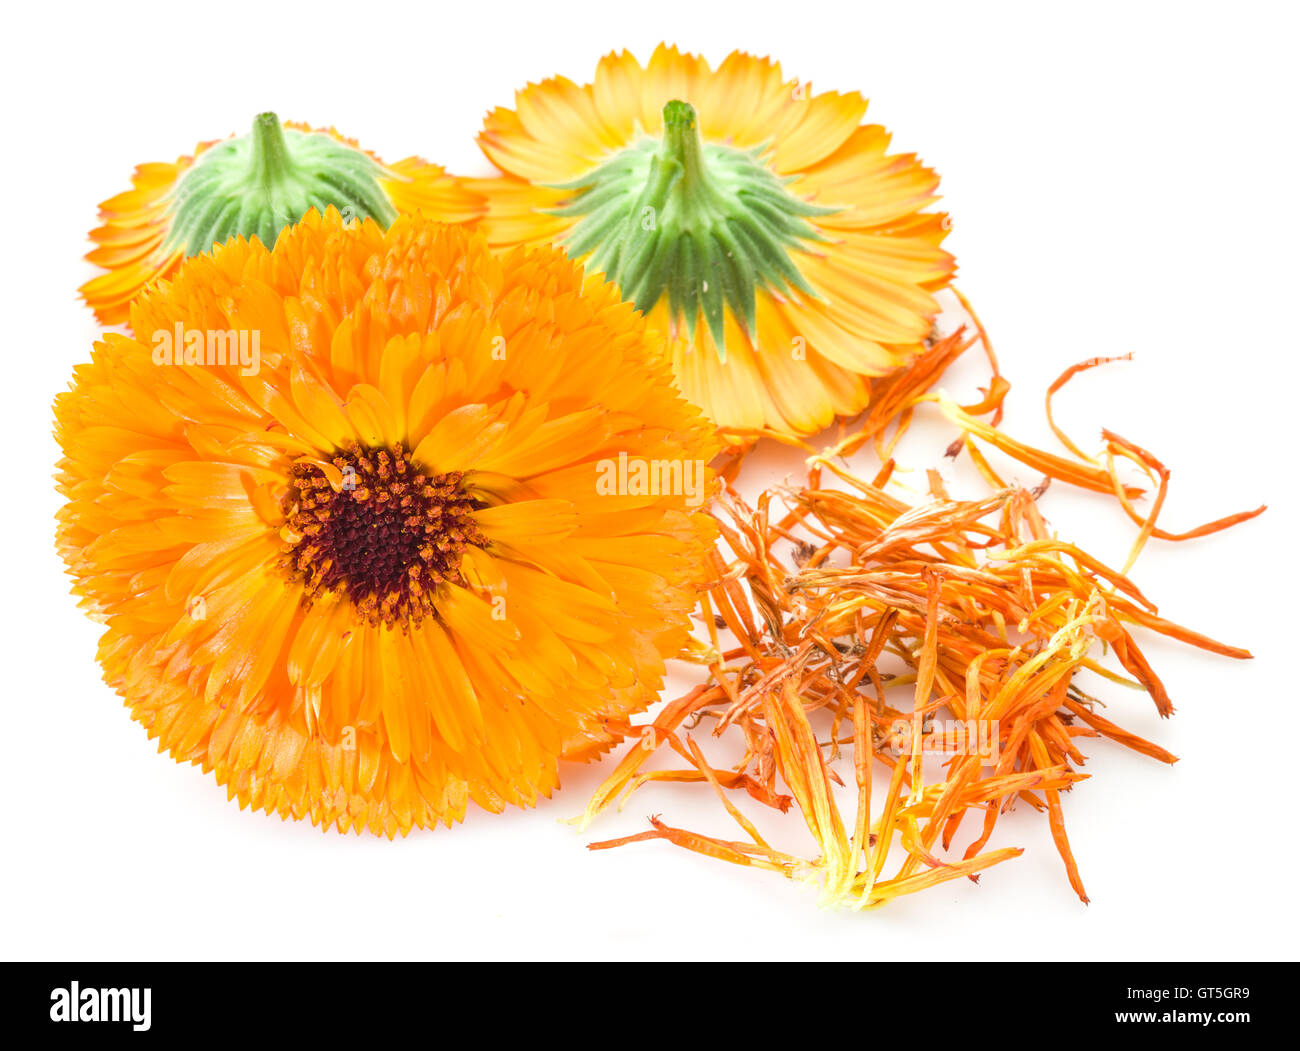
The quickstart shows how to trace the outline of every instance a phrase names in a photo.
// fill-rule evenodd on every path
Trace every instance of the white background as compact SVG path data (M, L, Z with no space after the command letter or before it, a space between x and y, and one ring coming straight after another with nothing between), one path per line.
M4 535L0 556L4 721L0 953L17 958L723 957L728 959L1199 958L1295 957L1296 630L1296 151L1295 16L1288 4L1086 4L668 3L367 4L17 5L5 15L3 194ZM1112 693L1112 717L1183 756L1173 768L1091 741L1090 779L1066 797L1066 822L1093 904L1085 908L1070 892L1043 819L1024 809L1001 824L994 845L1024 845L1022 859L863 916L820 911L806 889L652 843L592 855L584 842L642 830L648 812L699 830L732 834L707 791L653 788L582 837L558 821L580 811L600 771L566 770L566 788L549 804L394 841L349 837L238 810L209 777L160 755L100 678L93 657L98 629L77 612L53 549L51 402L98 333L74 289L93 272L82 260L98 201L126 188L133 165L189 152L196 141L244 131L257 111L338 128L389 160L416 153L466 173L488 173L472 139L490 105L509 105L516 87L558 72L585 83L603 51L628 46L644 61L661 37L718 61L734 47L772 56L816 89L860 90L873 100L868 115L941 172L962 288L981 308L1013 385L1006 428L1045 445L1041 392L1062 367L1089 355L1135 352L1137 361L1084 376L1059 401L1064 424L1092 448L1103 424L1158 452L1175 471L1164 524L1176 529L1268 501L1264 518L1194 545L1152 544L1134 577L1167 616L1255 651L1243 664L1151 640L1147 653L1165 678L1179 714L1162 724L1145 696ZM1109 501L1061 493L1043 503L1055 529L1121 564L1133 529ZM953 431L923 424L906 452L915 467L933 466ZM771 480L799 467L798 456L761 450L746 479ZM982 377L974 357L944 383L965 401ZM770 827L782 845L809 849L795 815ZM944 468L959 496L977 491L957 467Z

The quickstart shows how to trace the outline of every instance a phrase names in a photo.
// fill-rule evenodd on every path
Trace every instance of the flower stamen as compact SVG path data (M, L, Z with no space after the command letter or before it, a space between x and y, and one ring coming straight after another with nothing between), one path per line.
M400 443L390 448L366 448L354 443L339 451L330 461L342 480L333 481L322 467L310 462L297 462L291 470L284 537L286 569L304 583L308 604L327 592L344 593L368 624L405 627L435 613L437 589L444 582L461 583L460 564L465 547L488 543L471 515L484 505L464 490L462 472L431 475L418 469Z

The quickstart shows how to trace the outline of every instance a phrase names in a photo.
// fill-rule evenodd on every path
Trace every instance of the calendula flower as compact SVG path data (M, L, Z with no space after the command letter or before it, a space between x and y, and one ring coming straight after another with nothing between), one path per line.
M399 213L418 213L447 222L467 222L481 215L483 200L442 168L413 156L388 165L332 129L314 130L305 124L281 123L273 112L258 115L249 134L197 145L192 156L181 156L176 162L144 164L135 169L132 188L100 204L101 225L89 235L97 246L86 259L107 271L82 285L81 293L103 325L126 322L131 301L150 281L171 276L184 258L206 251L233 236L256 237L272 246L279 232L314 208L321 212L333 205L346 217L370 218L386 228Z
M240 238L183 263L174 280L148 289L131 308L132 337L107 334L56 404L60 493L58 545L86 609L107 626L98 653L107 680L162 749L213 773L240 805L387 836L461 817L470 798L490 811L550 794L561 752L610 742L606 729L657 698L665 658L686 645L693 586L713 536L702 507L716 443L707 421L675 391L655 335L610 286L584 289L581 269L557 249L520 250L499 256L468 229L401 215L386 232L371 219L346 221L332 208L280 233L273 250Z
M813 93L770 61L734 52L715 70L703 59L661 45L644 69L626 52L602 58L592 83L581 86L561 77L530 85L516 95L515 108L490 112L478 142L505 177L474 183L490 200L484 227L494 245L556 242L613 281L671 341L672 367L682 391L729 433L812 434L838 415L860 412L869 400L868 377L888 373L920 351L939 308L933 294L951 279L955 262L943 249L947 218L925 210L936 198L937 176L909 154L889 154L890 135L881 127L862 123L868 102L858 94Z

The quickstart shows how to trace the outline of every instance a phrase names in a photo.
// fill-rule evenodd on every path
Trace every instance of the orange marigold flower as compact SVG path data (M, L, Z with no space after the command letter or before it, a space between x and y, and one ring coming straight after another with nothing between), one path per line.
M174 164L154 163L137 166L131 189L100 204L101 225L89 235L97 246L86 259L107 271L82 285L81 293L103 325L126 322L131 301L151 280L172 275L185 257L207 251L232 236L257 237L272 246L280 230L300 219L310 208L336 207L345 217L370 218L387 227L398 214L420 212L433 219L459 223L477 219L484 209L482 198L440 167L413 156L387 165L332 128L315 130L304 124L280 122L274 113L259 114L249 135L198 144L192 156L181 156Z
M888 373L920 351L939 308L932 294L950 282L955 261L940 247L948 229L945 215L924 210L936 199L937 176L909 154L888 154L890 136L881 126L861 123L868 103L858 94L812 93L807 85L786 79L776 63L735 52L715 70L702 58L661 45L644 69L626 52L602 58L592 83L579 86L562 77L531 84L517 94L515 108L490 112L478 142L504 177L470 183L489 198L483 227L494 246L557 241L615 283L670 338L673 369L682 391L730 434L808 434L867 406L870 377Z
M556 249L528 249L497 256L469 229L402 215L387 229L328 210L284 231L272 250L241 237L183 263L174 279L147 290L131 308L132 337L108 333L56 403L60 493L58 546L87 610L107 626L98 652L106 678L161 748L214 774L240 804L347 830L393 834L461 818L469 798L488 810L533 803L557 784L557 756L609 743L608 729L657 699L664 663L688 642L694 579L713 539L702 505L713 482L704 465L717 450L711 427L674 389L656 336L610 286L584 288L581 268Z

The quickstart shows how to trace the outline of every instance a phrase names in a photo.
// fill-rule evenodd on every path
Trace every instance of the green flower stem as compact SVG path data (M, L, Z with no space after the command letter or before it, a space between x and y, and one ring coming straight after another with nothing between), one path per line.
M293 162L284 137L282 125L274 112L264 112L255 118L251 135L251 152L250 181L260 186L270 188L282 179L291 177Z

